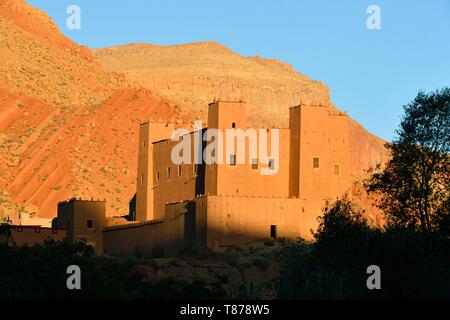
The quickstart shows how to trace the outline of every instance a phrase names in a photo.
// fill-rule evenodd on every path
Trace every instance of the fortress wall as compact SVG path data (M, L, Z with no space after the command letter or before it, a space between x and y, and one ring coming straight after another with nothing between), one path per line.
M316 229L318 225L317 217L321 215L321 211L324 201L316 201L286 198L263 198L220 196L208 196L205 200L201 200L204 204L203 209L196 213L201 216L207 211L207 245L211 248L215 248L220 245L229 245L246 243L254 241L271 239L271 226L276 226L276 238L286 238L294 240L301 237L307 240L312 240L311 229Z
M138 161L137 183L136 204L136 220L142 222L155 219L156 218L154 206L154 196L153 192L154 186L153 173L154 157L153 142L169 138L174 130L174 124L158 123L149 122L141 124L139 138Z
M277 160L278 170L275 175L262 175L261 170L268 167L268 163L257 155L258 167L252 168L248 138L243 141L246 155L245 164L238 164L234 166L227 164L225 149L223 151L223 164L199 165L194 165L194 157L197 153L198 148L195 143L194 133L187 134L184 138L189 139L191 145L190 164L174 164L171 157L172 151L180 142L168 140L156 141L149 147L143 149L143 144L151 129L143 125L141 129L141 141L138 174L137 210L137 221L144 221L163 218L166 203L187 200L206 193L214 195L264 196L287 197L289 193L288 187L289 175L289 151L290 147L289 136L289 129L279 129L279 158L272 157L270 133L268 134L267 149L268 156ZM233 123L237 129L247 130L245 116L245 103L218 102L210 105L209 129L218 129L222 130L225 148L226 142L225 130L233 128ZM235 153L237 154L239 140L235 137ZM146 209L148 214L143 214ZM258 139L255 145L259 145ZM151 156L145 154L151 152ZM154 159L151 163L150 158Z
M162 256L166 257L175 256L185 247L194 247L216 249L220 246L236 245L271 239L271 230L275 225L277 238L286 238L295 240L301 237L307 240L312 240L311 229L315 230L318 225L317 219L321 214L322 207L326 201L322 200L315 201L289 198L218 196L204 196L191 200L166 205L165 219L105 228L103 233L104 253L114 255L124 255L133 254L138 247L145 254L149 256Z
M11 229L11 236L12 240L15 244L19 246L24 245L32 245L43 244L45 240L52 239L56 241L62 241L66 236L66 230L62 229L42 228L38 226L13 226ZM0 239L0 243L4 241L5 239Z
M230 102L218 101L208 105L208 129L215 129L220 130L223 134L223 138L222 142L224 149L225 147L225 135L226 129L231 129L233 126L237 128L247 128L246 107L246 102L235 102L237 103ZM221 171L226 166L224 165L217 164L207 165L205 174L206 182L206 193L213 195L221 194L229 192L231 188L236 189L231 186L226 186L222 183L218 183L220 179L228 174L232 174L228 179L233 180L233 184L238 184L238 181L236 181L237 175L225 168L226 171ZM226 161L225 148L223 152L222 164ZM220 155L216 153L217 158Z
M182 137L191 147L191 164L174 164L172 160L172 150L180 142L168 140L155 141L148 147L144 141L150 141L151 126L142 125L141 129L137 200L141 199L141 206L137 205L137 220L142 222L157 218L164 220L142 225L105 231L105 238L110 238L111 250L120 253L132 252L135 247L143 247L148 252L167 249L167 252L176 252L181 246L180 241L189 244L202 245L206 243L211 249L221 245L236 244L271 238L276 232L276 237L312 239L311 229L316 230L325 200L334 200L351 190L349 151L349 117L345 114L333 112L326 106L299 106L290 109L290 129L280 129L280 142L278 172L273 175L261 175L261 169L269 164L258 157L258 168L253 168L249 154L249 137L245 138L245 164L230 165L226 150L226 129L247 129L245 103L239 102L216 102L209 105L208 120L208 129L220 129L224 135L223 164L203 165L194 166L196 146L193 132ZM161 136L171 135L166 125L154 130ZM192 207L181 208L172 202L181 202ZM272 154L270 137L268 133L269 160ZM111 239L117 231L119 240L123 235L122 241ZM238 153L237 138L233 152Z
M194 164L194 132L184 136L186 146L190 145L191 153L189 156L191 163L174 164L171 157L173 148L182 141L176 141L166 140L153 144L154 152L153 173L154 211L156 219L164 217L166 203L170 203L192 199L198 194L204 194L204 166ZM198 135L202 136L199 131Z
M163 257L175 256L184 248L193 244L194 238L194 224L193 222L194 214L188 211L188 207L189 202L167 205L167 219L151 221L140 224L132 224L104 229L103 233L104 249L104 254L119 255L127 255L132 254L137 250L141 250L146 256Z
M289 150L290 148L289 159L289 197L293 197L298 198L300 193L299 186L300 188L299 178L300 180L300 136L301 138L300 129L300 114L299 109L294 107L289 109L289 117L290 139L290 143Z
M349 141L348 116L344 114L333 114L326 106L299 106L291 109L291 152L293 156L291 160L291 174L290 189L291 196L312 200L317 199L334 199L351 190L351 180L349 154ZM314 158L318 159L316 168L314 164Z
M53 221L53 227L59 229L67 229L67 237L70 242L76 242L84 239L88 245L92 246L96 254L101 254L103 250L103 239L102 232L105 226L106 212L106 205L105 201L83 200L71 199L71 200L59 203L57 217Z
M206 170L207 184L207 193L213 195L259 196L287 197L289 193L288 187L289 173L289 151L290 147L289 136L290 136L289 129L279 129L279 156L277 160L278 171L273 175L261 175L261 168L268 168L268 161L261 158L259 153L259 128L248 128L246 123L246 104L238 102L233 103L229 102L217 102L209 105L208 120L208 129L219 129L223 134L223 144L224 148L222 156L222 164L207 166ZM233 127L237 130L241 129L245 134L249 133L248 129L256 131L256 138L253 142L248 134L240 143L238 138L234 138L234 150L229 150L234 154L238 155L238 150L239 143L244 144L245 158L243 164L230 165L227 153L226 144L227 140L226 135L226 129L233 129ZM271 133L267 131L267 150L261 150L270 158L276 159L273 155L271 148ZM256 160L258 160L258 164L257 168L252 168L252 160L254 157L250 155L250 141L256 145Z
M270 175L262 174L262 170L268 170L268 160L265 161L259 157L259 151L256 159L258 160L257 168L253 169L249 153L249 139L245 140L245 163L233 166L226 163L217 165L217 191L216 195L254 196L288 197L289 192L288 188L289 174L289 129L279 129L279 154L278 159L274 157L270 148L271 144L270 132L267 137L268 159L273 159L278 162L278 171L273 172L277 174ZM237 144L235 141L235 154L237 154ZM259 145L259 138L256 143Z

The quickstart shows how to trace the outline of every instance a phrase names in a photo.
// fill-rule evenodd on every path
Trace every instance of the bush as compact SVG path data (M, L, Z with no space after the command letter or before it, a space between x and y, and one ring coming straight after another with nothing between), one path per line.
M314 235L317 241L311 244L302 241L284 245L278 256L281 266L280 275L276 282L279 299L405 299L450 298L450 245L448 239L436 234L427 234L411 229L389 227L387 230L371 229L346 197L326 206L317 231ZM381 290L367 290L366 281L369 276L366 272L369 265L378 265L381 270Z
M28 246L19 246L0 244L0 300L11 299L109 299L154 299L187 298L191 299L224 297L220 291L211 289L200 283L182 284L159 282L153 285L144 282L141 276L136 275L131 272L133 262L128 261L122 262L111 260L101 266L95 263L92 248L84 243L71 244L67 241L58 242L48 241L42 245ZM68 276L66 272L69 265L78 265L81 270L81 290L68 290L66 284Z

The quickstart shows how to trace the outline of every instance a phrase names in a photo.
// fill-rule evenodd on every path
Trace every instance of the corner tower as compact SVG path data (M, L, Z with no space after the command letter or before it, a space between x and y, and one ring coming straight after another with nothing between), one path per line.
M136 220L142 222L152 220L156 217L154 210L154 193L155 181L153 165L154 156L153 149L153 142L159 141L165 139L170 139L172 133L175 129L175 125L170 123L160 123L144 122L140 126L138 157L137 187L136 196Z
M312 200L334 199L349 191L351 186L350 177L349 146L348 142L349 138L349 118L347 114L332 110L326 106L308 106L300 105L290 109L290 159L289 192L290 197Z
M220 101L209 104L208 111L208 130L213 129L219 129L223 134L223 158L221 164L215 163L211 165L207 165L205 171L205 193L212 195L232 194L231 189L233 185L233 176L236 175L236 169L226 165L227 162L225 149L226 143L226 129L244 129L247 127L246 104L245 102L231 102Z

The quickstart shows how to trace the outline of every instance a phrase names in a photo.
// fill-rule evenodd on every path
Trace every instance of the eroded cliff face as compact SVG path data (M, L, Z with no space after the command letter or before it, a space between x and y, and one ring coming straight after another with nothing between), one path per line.
M24 0L0 0L0 15L11 23L15 25L20 29L32 34L35 38L53 47L69 51L87 58L93 58L89 48L80 46L63 35L54 22L46 13L30 5Z
M21 95L38 98L50 104L56 108L71 108L96 104L104 100L120 87L124 86L126 82L124 78L103 68L97 63L93 61L90 49L79 46L61 34L52 20L44 13L34 8L21 0L0 0L0 87L6 88L10 91Z
M102 49L94 51L96 61L109 70L126 73L127 77L140 83L144 87L156 90L180 104L185 112L190 112L202 119L206 118L208 104L214 100L247 101L250 125L266 127L288 127L289 107L301 104L329 106L331 110L338 111L330 99L328 87L319 81L312 80L298 72L290 65L277 60L257 57L243 57L223 46L213 42L168 46L138 44ZM352 164L355 175L361 175L367 169L385 158L384 147L385 141L369 133L355 121L351 120L350 139L352 150Z
M62 35L52 20L44 13L32 7L22 0L0 0L0 138L0 216L25 211L44 217L55 217L57 203L71 197L104 198L108 201L108 215L127 214L129 200L135 191L139 123L145 120L182 122L187 125L196 118L206 120L208 104L215 100L244 100L248 102L249 124L264 127L288 127L288 107L300 104L326 105L335 110L330 98L327 86L319 81L311 80L283 62L255 57L243 57L216 43L199 43L171 46L135 45L97 50L93 54L89 48L79 46ZM360 181L365 169L385 158L384 141L366 132L360 125L352 121L350 138L352 170L356 181Z
M58 202L73 197L106 199L108 204L108 215L127 215L128 203L135 193L137 170L137 158L139 135L139 124L148 119L155 121L179 121L183 120L187 123L191 120L180 113L176 106L165 98L154 94L144 89L127 89L119 90L103 103L87 108L77 108L68 112L54 108L43 100L17 95L0 88L0 205L3 215L7 214L12 217L19 210L25 211L49 218L56 216L56 207Z
M138 81L144 86L158 91L183 106L185 110L193 112L200 117L206 117L207 107L210 102L217 100L233 101L246 100L248 107L249 121L251 125L287 127L289 107L302 103L331 105L327 86L319 81L311 80L294 70L292 66L277 60L271 60L258 57L243 57L223 46L213 42L205 42L181 45L165 46L139 44L103 49L95 51L96 60L107 69L125 73L130 79Z
M17 217L18 213L25 212L43 217L55 217L57 203L71 197L94 198L105 198L108 202L108 215L127 214L128 203L135 191L139 123L149 119L156 121L175 121L186 118L174 103L160 95L138 87L126 80L125 76L106 70L93 60L90 49L79 46L62 35L52 20L45 14L21 0L0 0L0 218L6 216Z

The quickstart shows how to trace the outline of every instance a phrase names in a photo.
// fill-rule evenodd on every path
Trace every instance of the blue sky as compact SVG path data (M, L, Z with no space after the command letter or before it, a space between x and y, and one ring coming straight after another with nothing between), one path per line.
M330 87L332 100L340 109L345 110L372 133L389 140L393 138L402 114L402 106L412 100L419 90L432 90L450 85L450 0L401 0L391 1L339 0L276 0L225 0L219 1L207 0L173 1L129 0L124 2L103 0L27 0L33 5L47 12L67 36L79 43L95 48L138 42L158 44L175 44L199 41L216 41L245 56L258 55L268 58L276 58L292 64L297 70L311 78L322 81ZM381 30L370 30L366 27L367 7L373 4L381 8ZM81 8L81 30L66 29L67 7L73 4Z

